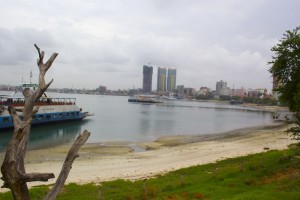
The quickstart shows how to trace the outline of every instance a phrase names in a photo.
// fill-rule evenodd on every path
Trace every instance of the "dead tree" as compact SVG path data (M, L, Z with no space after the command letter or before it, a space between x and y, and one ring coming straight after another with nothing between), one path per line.
M31 125L33 115L37 113L39 108L34 106L34 103L39 100L39 99L47 89L53 81L53 78L47 85L45 81L45 74L51 66L58 54L59 53L53 53L46 63L43 62L45 52L40 50L40 49L36 44L34 45L38 52L39 57L37 60L37 64L39 68L39 85L36 91L32 92L28 88L23 90L23 94L25 98L25 103L24 108L22 111L23 118L21 120L16 110L13 106L8 106L8 110L13 119L14 125L14 131L11 139L8 145L3 163L1 167L2 176L1 178L4 182L2 188L9 188L13 195L14 199L19 200L25 200L30 199L27 184L27 182L39 181L43 181L45 182L54 177L54 173L26 173L24 162ZM44 199L55 199L65 182L66 178L67 178L73 162L78 155L78 150L87 140L90 134L86 129L82 134L80 134L70 149L62 168L59 176L53 188L48 193Z

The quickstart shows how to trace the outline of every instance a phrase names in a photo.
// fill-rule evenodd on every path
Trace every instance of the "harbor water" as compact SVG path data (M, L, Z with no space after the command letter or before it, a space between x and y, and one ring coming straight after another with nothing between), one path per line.
M95 115L79 121L69 122L32 127L30 137L29 148L34 149L45 148L57 145L71 143L79 134L85 130L91 131L91 135L87 142L94 143L124 141L140 142L147 141L152 141L162 136L214 134L237 129L258 126L269 125L273 123L272 118L272 113L257 110L243 107L238 105L230 105L226 102L222 103L207 102L189 101L180 100L172 101L166 101L163 103L153 104L131 103L127 101L129 97L119 96L110 96L75 94L48 93L48 96L55 97L68 97L77 98L77 105L84 111L88 111ZM12 134L12 130L0 130L0 152L5 149ZM0 94L10 94L6 92L0 92Z

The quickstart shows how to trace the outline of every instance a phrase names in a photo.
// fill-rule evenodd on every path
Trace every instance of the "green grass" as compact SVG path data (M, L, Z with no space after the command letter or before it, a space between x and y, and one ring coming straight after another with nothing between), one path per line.
M146 180L132 181L119 180L101 183L101 185L89 184L81 185L73 184L69 184L64 187L57 199L65 200L70 199L74 200L79 199L97 199L101 197L104 199L120 200L151 199L181 200L186 199L241 199L245 200L250 199L300 199L300 147L294 144L289 150L273 151L236 158L223 160L216 163L209 164L182 169L160 176ZM42 199L48 189L46 186L30 188L31 199ZM0 199L12 199L11 193L0 193Z

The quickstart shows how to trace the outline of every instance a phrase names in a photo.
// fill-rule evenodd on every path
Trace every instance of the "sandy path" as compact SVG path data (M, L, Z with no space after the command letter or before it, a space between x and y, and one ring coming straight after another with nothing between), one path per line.
M165 137L160 139L156 142L141 144L154 150L139 152L134 152L125 144L115 144L111 146L102 146L98 144L86 145L80 150L80 157L74 161L73 167L66 182L86 183L84 182L98 182L116 179L142 179L178 169L195 165L213 162L223 159L254 153L263 152L266 147L270 149L285 149L290 144L295 142L284 132L288 127L271 127L238 130L228 133L217 139L215 137L212 141L193 142L197 141L197 136L191 136ZM68 147L63 146L55 148L29 151L26 158L26 168L27 172L53 172L57 178L68 148ZM29 183L29 186L45 184L42 182ZM3 154L0 153L0 160L2 164ZM55 180L52 180L46 184L52 184ZM0 189L1 193L6 190ZM185 142L186 144L177 145ZM193 141L192 143L187 143Z

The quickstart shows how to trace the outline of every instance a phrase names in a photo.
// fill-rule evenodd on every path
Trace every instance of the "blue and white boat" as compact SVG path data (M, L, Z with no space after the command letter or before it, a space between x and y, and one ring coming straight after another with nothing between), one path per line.
M81 108L76 105L76 98L51 98L46 96L48 95L43 95L38 102L35 102L35 106L39 106L38 112L33 116L32 125L41 124L57 123L58 122L74 120L80 120L91 115L87 112L83 112ZM8 107L12 106L16 109L21 119L22 117L22 113L21 111L24 107L25 100L22 96L14 94L7 96L0 96L0 129L5 129L14 127L13 120L8 111ZM23 83L21 86L22 89L26 88L30 88L31 90L35 90L38 85L30 83Z

